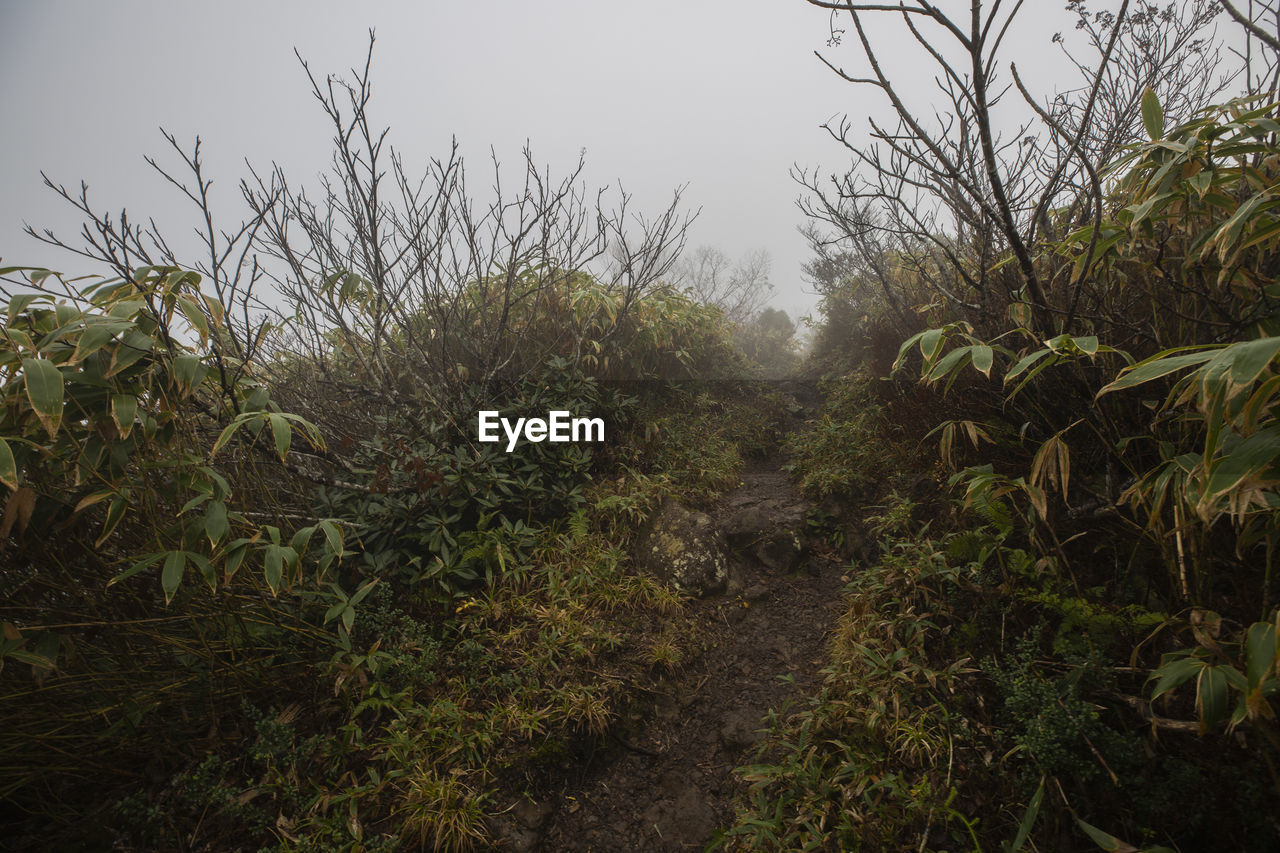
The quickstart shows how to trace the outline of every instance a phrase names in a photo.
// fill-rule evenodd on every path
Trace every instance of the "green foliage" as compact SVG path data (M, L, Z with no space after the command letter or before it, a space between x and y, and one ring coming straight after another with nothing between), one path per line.
M1074 281L1097 280L1112 290L1136 286L1155 310L1148 316L1159 347L1169 347L1245 336L1254 328L1272 335L1277 304L1272 263L1280 232L1274 188L1277 166L1275 105L1246 98L1208 107L1166 134L1135 146L1129 154L1110 166L1109 172L1119 175L1113 193L1117 210L1107 220L1072 231L1054 250L1072 259L1071 275ZM1159 108L1148 95L1144 100L1144 114L1150 130ZM1151 281L1151 263L1157 259L1169 275Z
M1148 292L1152 306L1174 307L1173 316L1200 314L1199 299L1217 299L1214 310L1225 316L1214 335L1244 338L1197 346L1198 328L1165 324L1163 310L1153 326L1157 339L1177 344L1138 361L1122 350L1099 343L1098 335L1060 335L1021 353L981 342L963 322L921 332L902 345L899 364L915 343L922 354L921 381L954 383L969 363L988 376L991 353L1004 366L1003 385L1031 410L1032 424L1052 431L1035 452L1027 479L987 473L967 478L970 490L1000 482L1004 491L1021 490L1043 521L1050 521L1050 486L1067 503L1072 456L1080 454L1066 434L1083 422L1102 445L1084 448L1094 458L1100 452L1133 474L1120 499L1128 503L1160 549L1174 596L1196 602L1219 580L1217 561L1209 558L1210 540L1229 521L1237 552L1258 554L1263 569L1259 584L1264 609L1274 601L1271 562L1278 531L1280 447L1275 428L1276 363L1280 340L1270 335L1274 300L1267 272L1278 234L1271 191L1276 125L1271 107L1236 101L1206 110L1167 134L1140 145L1112 168L1124 171L1113 190L1121 205L1107 222L1072 233L1055 250L1076 257L1072 278L1103 277L1109 287L1126 286L1140 271L1136 265L1156 252L1180 258L1177 277L1166 290ZM1072 373L1071 381L1091 387L1093 410L1059 429L1044 423L1047 403L1038 396L1048 368ZM1139 428L1117 398L1128 401L1158 382L1163 400L1143 401L1156 418ZM1149 93L1142 107L1149 132L1163 128L1159 105ZM1118 356L1128 363L1116 373L1102 369L1102 356Z
M1280 427L1273 398L1280 383L1276 366L1280 350L1280 338L1267 337L1191 352L1182 349L1163 352L1133 366L1098 392L1098 396L1131 388L1195 367L1175 382L1158 411L1173 428L1159 445L1160 463L1143 473L1124 495L1133 507L1146 515L1148 528L1160 536L1169 528L1165 515L1172 515L1175 528L1198 521L1201 530L1211 529L1219 520L1229 519L1238 531L1240 547L1247 548L1260 541L1265 544L1265 568L1260 586L1264 605L1273 600L1271 556L1280 531L1280 496L1275 489L1280 480ZM1176 569L1184 595L1213 581L1194 566L1191 581L1182 560ZM1178 546L1186 532L1175 530Z
M1246 630L1242 641L1235 643L1220 641L1221 617L1211 612L1197 611L1193 622L1195 638L1200 642L1196 647L1166 654L1152 676L1151 698L1153 702L1188 681L1195 680L1195 708L1202 732L1212 729L1225 720L1229 732L1248 719L1273 746L1280 746L1273 725L1277 712L1273 698L1278 692L1277 662L1280 657L1280 642L1277 627L1280 623L1280 612L1270 622L1255 622ZM1232 697L1237 697L1233 709Z
M644 384L613 382L621 378L654 382L658 400L670 399L659 380L678 379L718 361L732 364L727 328L718 313L666 288L655 288L639 300L605 287L587 274L532 266L469 283L467 296L477 324L508 323L515 330L509 369L485 383L406 386L407 405L398 403L373 416L373 428L357 438L344 422L346 412L315 410L317 421L332 422L343 438L344 480L322 491L323 513L346 521L363 575L393 579L416 594L449 598L500 582L503 575L523 571L539 527L583 508L590 479L620 454ZM543 416L554 408L605 420L606 445L525 443L509 454L502 444L477 444L475 418L480 409L498 410L503 417ZM531 287L549 277L555 286L541 290L538 305L522 302L509 306L491 296L509 286L511 275ZM734 449L723 446L724 471L713 465L691 464L677 479L695 475L712 487L726 480ZM467 329L434 330L427 313L412 317L390 339L467 333ZM359 372L359 362L344 355L355 344L344 339L332 354L335 363ZM665 434L645 449L653 457L682 442ZM481 364L459 361L454 379L477 374ZM413 408L418 403L440 409L439 416L424 421ZM674 419L669 429L676 433L685 423ZM321 402L310 398L301 405L314 408ZM314 366L295 367L305 376ZM404 381L413 374L406 362ZM650 428L665 430L661 420Z
M128 767L122 756L139 754L134 738L179 739L208 730L216 692L251 690L280 654L297 663L304 651L333 643L312 605L340 595L344 532L336 523L286 510L290 443L323 453L323 442L311 423L279 411L265 386L225 349L224 306L201 291L201 276L171 267L141 267L128 278L73 283L45 270L5 268L4 276L23 274L23 289L8 298L0 347L0 478L9 494L0 531L0 577L3 581L0 710L8 721L0 741L8 769L0 793L35 814L57 810L58 797L82 784L84 766ZM64 757L51 764L50 750Z
M930 421L953 486L963 489L962 514L936 520L937 550L962 569L949 599L928 610L937 622L954 628L949 647L957 654L987 649L985 669L999 715L969 706L956 713L986 727L1008 803L1020 800L1014 848L1065 832L1109 850L1164 843L1189 848L1206 844L1273 845L1275 831L1244 805L1274 795L1276 592L1272 567L1280 516L1280 444L1275 433L1280 347L1276 324L1277 158L1275 107L1244 99L1210 108L1171 128L1155 95L1142 98L1141 115L1148 136L1106 171L1106 197L1091 224L1076 207L1050 213L1043 237L1032 258L1062 325L1035 334L1029 303L921 306L927 325L899 345L893 370L919 367L920 399L938 401ZM870 318L888 314L894 305L878 305L862 290L866 339L878 333ZM1220 779L1231 794L1211 803L1200 801L1208 778ZM906 838L912 817L881 816ZM1071 815L1040 792L1047 788L1073 804ZM992 844L991 809L978 838ZM1204 748L1186 738L1187 730L1206 736ZM1088 791L1099 786L1111 793L1104 803ZM917 695L907 714L930 705ZM1149 723L1161 738L1142 736ZM1226 730L1237 740L1209 737Z
M494 584L505 571L517 569L528 557L537 525L579 509L594 457L591 444L524 444L510 454L499 444L475 444L472 423L459 432L441 420L427 424L425 435L399 434L399 422L387 420L369 437L353 441L351 471L367 484L363 489L334 486L320 493L325 513L345 521L358 548L363 571L371 576L393 578L410 588L428 586L430 593L450 597L482 584ZM564 360L553 359L542 374L531 378L500 406L503 417L543 415L552 408L600 417L615 427L626 418L631 401L574 372Z
M720 421L733 416L720 402L707 393L686 394L677 391L672 396L680 405L663 405L664 412L651 412L644 425L650 436L647 451L649 475L660 477L670 484L670 492L698 504L707 504L729 486L738 482L737 475L742 459L738 444Z
M1018 748L1023 749L1043 772L1061 778L1068 778L1085 783L1101 778L1107 771L1095 753L1110 754L1119 748L1117 735L1100 720L1098 708L1087 699L1085 686L1081 681L1091 672L1085 668L1068 669L1065 673L1048 676L1034 663L1040 642L1037 637L1022 639L1008 662L1001 668L990 662L986 667L1003 697L1003 710L1007 717L1006 732Z
M611 376L677 377L709 361L733 365L726 329L715 313L665 291L629 304L576 275L564 316L540 311L518 358L551 353L539 368L471 387L424 418L423 404L451 391L398 377L405 398L369 407L353 422L350 410L307 394L308 364L283 349L266 365L236 363L221 344L218 307L179 323L199 295L198 276L145 269L133 280L88 288L73 311L47 294L15 297L8 323L0 477L10 492L4 573L29 586L6 609L0 652L5 680L21 679L29 699L4 740L9 757L33 775L7 780L6 795L22 790L41 766L32 758L69 723L83 726L80 751L101 761L136 753L136 736L155 744L215 732L186 772L171 747L152 751L172 768L165 808L148 796L119 796L120 838L145 847L273 841L288 850L390 849L397 844L465 846L486 840L495 780L562 749L574 739L600 737L620 710L622 677L680 665L684 639L653 621L679 611L675 594L628 572L620 546L664 493L709 496L734 477L742 448L768 447L762 413L717 426L718 397L695 393L702 419L672 418L636 445L638 405L664 409L683 391L669 384L614 385ZM523 444L513 453L475 442L474 424L450 419L449 411L484 407L521 417L561 408L606 420L605 444ZM133 621L150 627L107 635L90 654L76 631L49 629L32 617L44 595L71 599L87 611L80 628L98 632ZM279 712L221 709L227 696L255 697L269 687L273 697L310 697ZM360 375L360 353L334 335L329 374ZM70 757L57 768L57 791L74 800L78 760ZM336 296L359 308L361 282L335 279ZM58 569L33 586L35 561L52 556ZM279 411L277 395L296 403L309 417ZM597 338L575 338L584 322ZM51 537L55 525L78 535Z
M87 287L40 270L0 269L11 285L0 347L1 579L0 688L0 793L45 845L147 849L385 850L405 846L462 849L491 842L485 823L518 778L583 739L599 739L626 705L622 686L683 659L683 635L657 622L681 611L674 592L630 573L623 545L661 494L709 497L732 478L743 453L773 447L777 430L753 430L763 419L719 431L702 467L702 435L676 417L661 425L674 438L669 451L634 418L639 405L669 415L683 392L667 383L747 372L722 314L661 283L688 228L673 206L653 221L585 202L574 174L555 185L528 160L524 192L486 207L468 195L459 158L436 161L417 191L397 200L379 191L381 141L339 131L333 191L319 208L291 183L244 188L254 215L239 231L214 229L198 147L188 159L196 189L169 178L203 208L208 274L151 266ZM561 409L606 420L603 445L525 444L514 453L476 442L474 417L481 408L524 417ZM168 248L156 227L138 232L93 213L84 202L90 248L79 253L123 269ZM366 76L356 86L316 87L327 116L344 127L365 126ZM716 401L695 392L706 426Z
M167 604L177 593L189 568L195 569L212 590L233 577L249 554L262 566L274 593L283 577L271 570L281 547L279 529L253 524L227 503L234 497L229 479L211 465L213 456L242 426L255 441L268 423L280 461L285 461L295 424L314 448L324 447L314 427L298 417L277 412L262 386L227 375L211 343L219 333L223 308L200 292L200 276L172 268L141 268L128 280L99 281L79 289L74 302L58 301L46 293L20 294L8 302L0 362L5 371L0 414L0 477L12 491L3 531L43 538L54 528L100 512L101 529L92 545L112 549L117 526L133 512L159 523L160 506L175 516L124 547L131 566L111 581L116 583L162 562L161 583ZM341 532L331 524L322 541L322 573L342 554ZM299 562L315 528L299 534L288 553L289 581L300 576ZM208 448L199 428L199 419L231 419L223 434ZM54 274L38 269L27 273L32 281L42 283ZM131 525L130 533L140 533L147 525Z
M851 376L829 383L826 406L810 429L797 433L790 446L801 487L810 496L820 498L855 495L869 491L870 487L892 477L894 467L885 454L888 445L877 437L886 430L885 413L867 391L862 376Z

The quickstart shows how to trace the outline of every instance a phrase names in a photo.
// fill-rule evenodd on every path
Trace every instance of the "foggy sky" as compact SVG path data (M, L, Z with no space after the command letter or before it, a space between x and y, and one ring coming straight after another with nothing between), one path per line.
M810 310L814 297L803 292L800 266L807 258L795 201L801 190L788 175L793 165L843 171L850 159L819 125L845 112L863 129L867 113L886 114L878 93L840 81L813 56L815 50L860 71L862 55L852 40L828 49L829 15L798 0L649 0L635 4L581 0L388 3L219 2L5 2L0 5L0 105L6 124L0 156L0 255L6 264L45 265L73 274L102 271L22 235L24 221L72 237L80 219L40 183L40 170L73 187L84 179L97 206L158 220L167 233L190 232L193 210L142 161L149 152L172 166L159 126L187 144L199 133L225 228L243 215L235 185L246 173L245 160L261 168L277 160L294 181L307 184L328 165L331 135L293 50L297 48L318 74L341 73L364 61L369 27L375 28L373 119L391 127L391 140L411 166L445 154L456 135L480 197L484 163L491 146L501 160L516 164L527 139L536 161L563 175L585 151L588 186L622 183L640 210L658 213L682 184L688 209L702 208L688 242L715 246L733 257L763 247L773 255L774 304L795 315ZM1066 21L1056 1L1026 14L1014 48L1021 65L1051 81L1064 67L1048 39ZM932 98L930 78L912 79L923 65L913 45L884 42L885 53L923 109Z

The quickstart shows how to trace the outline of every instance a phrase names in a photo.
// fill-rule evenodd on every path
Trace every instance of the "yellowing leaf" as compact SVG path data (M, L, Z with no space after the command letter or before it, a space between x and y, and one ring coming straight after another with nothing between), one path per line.
M972 363L974 367L985 376L990 377L990 372L993 362L993 351L991 347L986 345L976 345L972 347Z
M127 438L133 427L138 406L137 397L132 395L113 395L111 400L112 418L121 439Z
M8 442L0 437L0 482L14 490L18 489L18 473L15 458Z
M35 493L28 487L23 486L14 491L7 500L2 522L0 520L0 546L12 531L20 534L25 530L29 523L35 507Z

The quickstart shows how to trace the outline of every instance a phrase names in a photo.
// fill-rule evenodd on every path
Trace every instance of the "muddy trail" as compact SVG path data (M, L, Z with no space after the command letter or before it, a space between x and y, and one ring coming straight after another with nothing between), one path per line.
M703 849L733 819L735 798L747 788L733 769L751 762L769 716L799 705L818 685L827 637L839 611L842 563L833 556L809 552L796 565L784 566L749 549L732 553L728 590L688 604L688 617L697 625L703 648L676 673L649 687L648 713L590 754L542 798L541 806L513 815L515 824L524 823L523 843L508 844L508 848L544 851L672 851ZM786 517L802 537L806 504L782 467L789 461L781 454L749 465L738 488L724 495L712 516L721 529L732 531L737 519ZM800 430L819 405L815 395L803 394L793 412L791 428Z

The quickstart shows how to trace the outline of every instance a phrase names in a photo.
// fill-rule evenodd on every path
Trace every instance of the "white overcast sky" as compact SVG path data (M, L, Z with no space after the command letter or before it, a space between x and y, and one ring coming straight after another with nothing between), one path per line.
M143 154L165 154L162 126L187 143L199 133L228 227L241 214L235 189L248 161L263 167L279 161L296 182L320 173L328 163L330 134L293 52L295 46L319 73L342 72L364 61L368 28L376 28L373 118L391 127L391 139L411 164L445 152L454 135L472 168L481 167L491 145L501 159L515 163L527 139L536 160L563 174L584 150L591 185L622 183L642 209L657 213L685 183L687 207L701 209L689 245L715 245L733 258L760 247L772 253L778 306L794 314L810 310L814 297L803 292L800 266L807 258L795 202L800 190L788 174L794 164L836 170L849 160L819 125L846 112L861 129L868 114L885 115L883 99L871 89L842 83L816 59L815 49L861 74L864 64L854 39L828 50L828 14L799 0L642 0L541 0L473 2L188 2L0 0L0 113L6 121L0 151L0 255L7 264L46 265L71 273L98 272L22 234L22 225L53 226L71 237L79 219L41 183L40 170L71 186L85 179L98 206L157 218L169 232L191 228L190 211L143 161ZM1049 36L1071 27L1060 0L1033 0L1010 44L1024 74L1035 68L1048 87L1073 85ZM926 106L932 81L917 47L885 29L881 45L908 89Z

